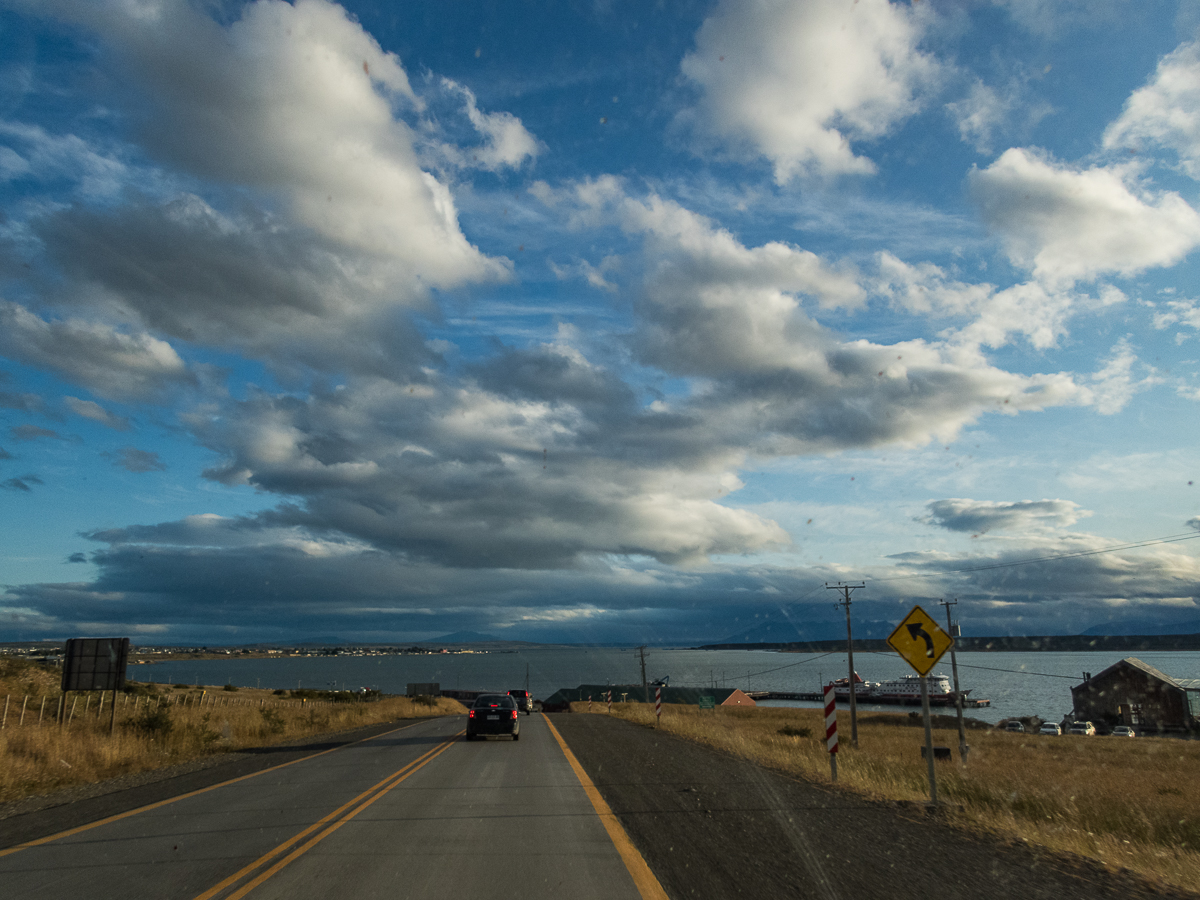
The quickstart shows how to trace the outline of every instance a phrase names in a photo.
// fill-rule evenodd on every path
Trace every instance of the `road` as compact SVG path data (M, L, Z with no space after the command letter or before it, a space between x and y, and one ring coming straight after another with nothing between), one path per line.
M0 880L6 897L73 896L90 898L220 900L287 898L472 898L637 898L655 896L656 883L627 843L596 793L591 797L544 717L534 715L521 717L521 741L498 738L468 743L462 737L464 717L424 720L372 738L138 810L32 846L0 850Z

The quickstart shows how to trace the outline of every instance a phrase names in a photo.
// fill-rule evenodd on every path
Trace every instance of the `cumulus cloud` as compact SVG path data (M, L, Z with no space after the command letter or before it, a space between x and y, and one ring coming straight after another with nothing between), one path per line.
M82 417L95 421L112 429L122 431L129 430L131 426L127 418L117 416L95 402L83 400L72 396L65 396L63 401L73 412Z
M156 452L139 450L133 447L124 447L113 453L102 454L112 459L114 465L132 473L143 473L153 471L165 471L167 467Z
M875 164L851 150L851 142L876 139L919 109L920 92L938 77L939 67L932 57L917 50L925 28L921 15L904 6L881 0L865 0L851 4L830 0L742 4L723 1L697 32L695 49L682 61L682 73L701 90L700 102L689 117L698 129L771 160L779 183L798 176L872 173Z
M386 52L340 7L322 0L248 2L230 24L219 24L182 0L157 0L136 6L114 1L92 5L53 4L47 9L95 31L121 62L121 75L146 95L143 143L160 159L190 175L239 188L243 203L227 211L194 194L178 194L169 202L147 197L96 209L79 206L45 212L30 223L43 248L73 283L61 301L112 310L175 339L233 348L285 364L407 371L429 360L405 315L429 307L429 290L510 278L511 264L482 255L462 234L450 188L420 167L413 130L403 116L423 109L398 58ZM519 122L501 113L484 114L472 105L476 127L485 134L489 165L514 165L531 152Z
M971 169L969 186L988 226L1000 235L1010 259L1048 284L1066 286L1077 280L1090 280L1104 274L1132 275L1149 268L1175 265L1200 243L1200 216L1175 192L1152 193L1137 189L1131 167L1072 168L1031 150L1012 148L985 170Z
M1127 101L1121 114L1105 131L1102 144L1108 149L1142 149L1147 147L1168 149L1176 154L1184 171L1194 179L1200 179L1200 42L1194 41L1183 44L1160 60L1155 74L1148 84L1134 92Z
M103 397L122 399L152 398L171 386L189 382L192 378L183 361L170 344L145 332L128 333L109 325L77 319L45 320L17 304L0 300L0 353L17 361L57 372Z
M1063 528L1074 524L1081 518L1092 514L1071 501L1056 499L1047 499L1035 501L981 501L958 498L951 498L927 503L928 515L918 520L954 531L980 534L1000 530L1024 533L1032 531Z

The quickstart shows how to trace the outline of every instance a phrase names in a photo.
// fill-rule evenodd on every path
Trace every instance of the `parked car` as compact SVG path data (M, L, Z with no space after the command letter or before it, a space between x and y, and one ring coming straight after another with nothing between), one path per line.
M1088 721L1082 722L1073 722L1068 729L1068 734L1077 735L1091 736L1096 734L1096 730L1092 722Z
M1061 727L1057 724L1053 723L1043 723L1038 732L1043 735L1051 735L1060 736L1062 733Z
M1017 733L1025 733L1026 729L1022 722L1018 720L1009 720L1005 727L1005 731Z
M508 695L512 697L516 704L519 711L523 711L527 716L533 711L533 704L532 697L529 691L525 690L508 690Z
M1136 737L1136 732L1130 726L1122 725L1114 727L1111 733L1113 736L1126 737Z
M466 731L466 740L471 741L487 735L511 735L514 741L519 740L519 726L517 705L513 698L506 694L481 694L476 699L468 714L468 721Z

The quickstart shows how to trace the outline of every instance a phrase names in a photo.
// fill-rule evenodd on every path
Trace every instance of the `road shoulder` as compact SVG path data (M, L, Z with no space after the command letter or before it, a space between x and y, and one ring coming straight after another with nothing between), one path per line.
M1153 885L1129 873L1111 873L1090 862L957 830L921 812L860 799L851 794L795 780L683 739L602 715L554 714L550 718L667 892L672 898L784 897L855 898L881 896L919 900L934 896L987 900L1088 898L1173 898L1195 900L1199 895Z

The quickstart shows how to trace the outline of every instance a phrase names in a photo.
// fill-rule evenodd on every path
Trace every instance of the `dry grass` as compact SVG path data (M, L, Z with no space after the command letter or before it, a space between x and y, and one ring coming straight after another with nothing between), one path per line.
M950 813L955 823L1093 858L1114 869L1123 867L1192 891L1200 882L1200 742L1169 738L1047 737L989 730L968 732L969 754L965 768L957 760L957 731L934 729L934 743L954 747L954 761L937 763L939 800L957 807ZM818 710L782 708L723 708L702 712L696 707L663 705L662 729L810 781L829 782L830 766L824 747L823 714ZM879 799L922 802L928 799L923 727L907 727L910 720L905 714L872 714L859 717L859 750L849 747L848 715L839 715L841 746L838 761L839 788ZM652 705L613 704L613 714L643 725L653 725ZM587 712L585 704L572 704L573 712Z
M178 687L133 684L133 693L118 695L115 733L109 736L111 694L106 694L102 711L97 706L98 695L80 695L68 727L55 725L59 673L13 660L0 660L0 712L8 696L8 716L0 735L0 802L166 766L221 752L275 744L316 734L337 732L400 719L459 714L466 712L460 703L442 697L427 704L400 697L361 701L294 698L291 691L278 695L269 690ZM43 699L45 712L39 725Z

